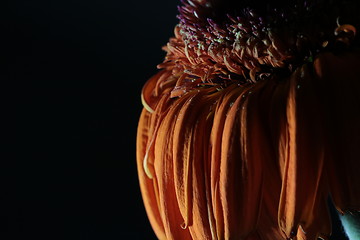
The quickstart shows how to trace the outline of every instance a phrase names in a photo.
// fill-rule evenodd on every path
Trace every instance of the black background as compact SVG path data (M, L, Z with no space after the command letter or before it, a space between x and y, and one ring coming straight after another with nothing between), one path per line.
M0 239L77 239L155 239L142 204L137 175L135 153L136 128L141 109L140 93L142 86L148 78L157 72L156 65L162 61L165 55L161 48L173 34L174 27L178 21L176 17L178 0L139 1L103 0L51 0L45 1L8 1L10 17L1 22L2 26L10 30L11 55L15 57L8 66L9 80L16 80L16 162L9 164L12 171L5 171L6 180L5 195L7 202L3 211L5 231L1 231Z
M140 94L142 86L148 78L157 72L156 65L162 61L165 55L161 48L173 34L173 29L177 22L177 0L138 1L92 0L67 0L27 1L7 2L9 18L1 16L1 29L9 30L9 41L11 60L6 61L8 75L5 80L14 80L17 85L13 98L16 103L16 132L11 134L16 138L16 161L5 160L8 166L2 174L4 178L1 198L6 200L1 215L1 226L0 239L8 240L19 239L64 239L68 240L107 239L156 239L150 226L142 203L136 169L135 144L137 123L141 109ZM345 239L340 229L338 219L334 218L334 239ZM332 208L332 216L336 215Z

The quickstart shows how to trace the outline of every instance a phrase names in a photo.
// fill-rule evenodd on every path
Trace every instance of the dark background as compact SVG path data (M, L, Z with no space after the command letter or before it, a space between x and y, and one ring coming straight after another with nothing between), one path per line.
M11 60L1 59L1 64L6 61L8 75L0 77L15 82L17 86L12 98L16 104L16 132L12 133L16 141L16 161L4 159L7 168L2 168L1 200L5 199L4 210L0 211L0 239L9 240L18 239L81 240L142 239L151 240L156 239L150 226L142 203L136 169L135 144L137 123L141 109L140 94L142 86L148 78L157 72L156 65L162 61L165 55L161 48L173 34L179 1L175 0L140 1L104 0L67 0L27 1L7 1L9 18L0 15L1 28L11 32L7 36ZM334 218L334 239L345 239L339 226L338 218ZM332 216L337 215L332 208Z
M162 61L165 55L161 48L172 35L176 20L178 0L139 1L105 0L49 0L45 1L7 1L9 17L2 21L1 25L10 31L11 54L14 58L8 66L8 79L16 81L16 162L10 162L10 171L5 170L5 211L1 211L2 227L0 238L5 240L16 239L82 239L156 239L146 216L140 193L136 167L135 150L136 128L141 109L140 93L142 86L148 78L157 72L156 65Z

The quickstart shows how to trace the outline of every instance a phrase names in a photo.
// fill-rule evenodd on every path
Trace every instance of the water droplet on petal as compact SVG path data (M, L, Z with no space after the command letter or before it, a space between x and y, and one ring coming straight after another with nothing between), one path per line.
M184 221L180 226L181 228L185 230L187 227L187 225Z

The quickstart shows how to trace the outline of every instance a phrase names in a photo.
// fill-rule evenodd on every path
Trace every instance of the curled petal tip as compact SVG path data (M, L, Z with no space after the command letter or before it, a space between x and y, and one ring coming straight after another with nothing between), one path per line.
M152 172L149 167L148 158L148 151L147 151L144 158L143 163L143 168L146 174L149 179L153 179L153 175Z
M358 40L355 36L357 23L340 25L338 18L336 30L329 19L334 19L336 13L329 12L330 16L318 19L316 12L306 19L301 15L320 8L314 7L306 11L296 6L295 19L289 18L284 13L287 8L277 11L268 8L258 16L251 8L244 8L239 17L217 11L219 0L181 0L179 23L175 29L175 35L164 49L167 53L165 61L157 67L162 70L148 81L142 90L141 99L144 109L138 133L138 167L147 211L159 239L186 240L196 239L301 240L330 239L331 223L327 210L326 200L330 195L341 214L348 209L358 210L360 195L358 185L358 153L360 139L359 116L358 80L359 66ZM293 28L299 24L304 25L299 33ZM304 2L304 7L321 5ZM285 20L290 24L276 24ZM209 9L210 2L217 6ZM346 84L339 83L346 78ZM317 19L319 24L312 24Z
M141 94L141 101L143 106L148 112L152 113L154 112L154 108L153 110L146 101L143 94Z
M350 35L354 37L356 34L356 29L353 25L347 24L343 24L345 25L341 25L336 28L334 32L335 36L337 36L341 33L349 34Z

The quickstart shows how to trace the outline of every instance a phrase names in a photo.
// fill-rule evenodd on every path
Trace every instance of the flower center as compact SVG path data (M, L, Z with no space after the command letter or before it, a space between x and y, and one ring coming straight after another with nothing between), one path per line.
M253 83L270 77L274 74L290 74L299 66L307 62L311 62L318 53L325 51L334 51L346 49L355 45L356 29L350 22L356 22L351 17L341 15L344 8L348 12L352 4L342 4L337 1L332 1L325 4L326 0L322 1L299 1L291 6L279 8L272 8L267 5L241 8L229 9L225 3L220 4L221 1L199 1L183 0L183 6L179 7L179 16L180 22L175 31L176 37L171 39L166 49L168 53L164 64L159 65L164 68L168 62L175 63L176 73L186 74L182 84L187 84L187 87L202 84L226 85L235 81L241 84ZM239 1L242 6L250 1Z

